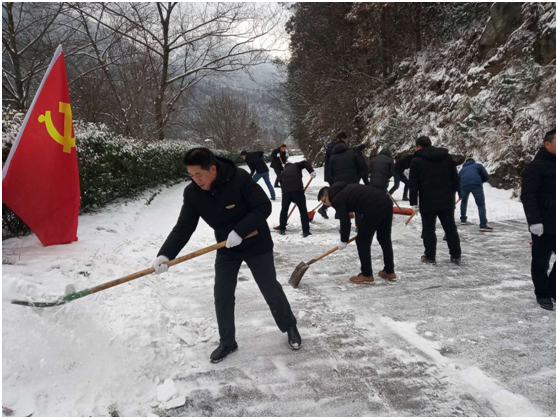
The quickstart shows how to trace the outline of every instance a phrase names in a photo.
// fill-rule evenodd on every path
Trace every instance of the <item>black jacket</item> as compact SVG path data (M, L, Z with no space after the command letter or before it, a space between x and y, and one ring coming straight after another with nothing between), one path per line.
M270 166L275 169L279 169L285 165L287 161L287 157L286 152L281 152L279 148L273 150L271 154L272 158L272 160Z
M351 184L359 184L361 177L366 185L368 183L366 163L359 148L355 149L349 149L347 145L343 142L339 142L334 148L329 164L330 175L334 182L342 181Z
M249 167L251 172L250 173L251 177L254 173L264 173L269 172L269 168L263 159L264 154L263 151L258 151L256 152L251 152L247 153L245 161Z
M190 239L196 229L200 216L214 231L217 242L225 241L232 230L242 237L246 237L250 233L257 229L258 235L245 240L239 245L231 249L223 248L218 250L219 253L243 257L262 254L273 249L273 244L268 225L266 220L272 211L271 203L263 190L250 176L245 170L236 168L233 162L227 159L217 157L218 174L209 191L204 191L193 181L185 188L183 205L177 222L157 255L166 255L170 260L174 259Z
M302 170L305 169L311 174L314 170L310 163L306 161L302 161L295 163L287 163L284 170L280 173L279 181L281 185L281 189L283 193L287 193L297 191L303 191L304 189L302 178Z
M522 178L521 200L523 204L528 224L530 225L542 223L544 228L544 234L556 235L556 155L549 152L543 147L537 152L533 161L527 165Z
M403 174L405 170L410 169L412 158L413 160L414 154L413 152L402 157L395 162L395 171L400 174Z
M331 141L331 142L327 144L326 149L325 158L324 177L324 181L328 182L329 183L333 183L333 179L330 173L330 159L333 154L333 150L335 146L338 143L335 141Z
M332 205L335 209L341 225L341 241L346 242L349 240L350 230L351 223L349 213L354 212L381 217L387 213L392 213L393 202L388 195L383 193L376 188L358 184L347 184L344 182L335 182L329 189L329 199Z
M370 185L377 187L387 187L389 184L389 180L395 173L395 165L389 149L382 149L380 154L372 159L370 163Z
M417 205L420 194L420 212L431 212L454 208L455 204L455 193L459 191L459 178L455 164L447 149L430 146L414 153L414 157L411 162L409 181L410 201L410 205Z

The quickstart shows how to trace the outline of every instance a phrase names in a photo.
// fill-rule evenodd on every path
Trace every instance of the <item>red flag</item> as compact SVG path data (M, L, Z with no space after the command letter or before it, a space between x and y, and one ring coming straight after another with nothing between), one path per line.
M70 101L65 62L62 47L59 46L54 56L30 107L4 166L2 184L3 192L2 201L30 227L44 246L67 243L77 240L77 230L80 201L79 175Z

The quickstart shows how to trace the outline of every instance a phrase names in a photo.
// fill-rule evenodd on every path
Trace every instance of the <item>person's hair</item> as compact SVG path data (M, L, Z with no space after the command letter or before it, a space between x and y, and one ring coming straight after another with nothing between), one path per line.
M206 148L200 148L202 147L188 150L183 159L183 163L188 166L200 166L204 170L209 170L211 166L216 165L217 163L216 157L212 151Z
M430 138L426 136L421 136L415 141L416 146L420 146L424 148L430 147L432 144Z
M545 142L552 142L554 137L556 134L556 129L552 129L554 130L549 131L545 134L544 141Z
M286 149L287 145L285 144L283 144L279 147L281 148L285 147Z
M336 139L339 140L344 140L348 138L345 132L340 132L336 135Z
M329 187L324 187L322 188L321 188L318 194L318 201L321 201L323 197L328 197L328 195Z
M244 151L241 151L240 155L242 156L246 156L248 154L247 151L243 150Z

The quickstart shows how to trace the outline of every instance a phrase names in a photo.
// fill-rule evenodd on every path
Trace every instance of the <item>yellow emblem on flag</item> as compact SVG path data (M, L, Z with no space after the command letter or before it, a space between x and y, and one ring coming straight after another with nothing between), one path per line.
M39 115L38 121L45 124L49 134L55 141L63 146L63 152L70 153L73 146L75 149L75 138L72 138L72 117L71 106L69 103L59 102L59 112L64 113L64 134L60 136L60 134L54 125L51 118L51 111L46 111L44 115Z

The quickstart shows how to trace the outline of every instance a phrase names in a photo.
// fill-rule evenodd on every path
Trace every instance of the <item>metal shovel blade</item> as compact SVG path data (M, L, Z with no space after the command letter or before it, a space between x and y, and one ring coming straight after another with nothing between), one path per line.
M310 266L304 262L301 262L295 269L292 274L288 282L293 288L297 288L301 282L302 278Z

